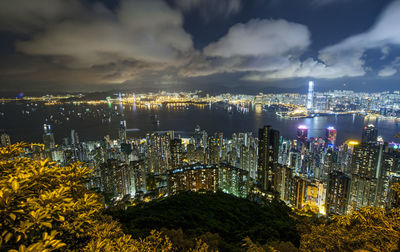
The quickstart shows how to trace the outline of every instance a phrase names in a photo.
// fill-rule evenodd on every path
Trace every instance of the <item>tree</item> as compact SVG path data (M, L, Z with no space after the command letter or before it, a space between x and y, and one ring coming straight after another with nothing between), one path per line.
M79 162L64 167L48 160L38 161L22 156L26 149L32 146L22 143L0 148L0 250L19 251L50 251L54 250L77 251L169 251L173 249L170 240L159 232L153 231L148 237L141 239L132 239L130 235L125 235L122 231L119 224L110 217L101 213L104 211L99 195L87 189L84 185L92 171ZM200 241L193 251L203 251L208 246Z
M333 216L331 220L325 224L315 226L311 227L311 232L302 235L301 245L300 249L304 251L353 251L357 250L380 251L393 251L398 250L398 246L400 239L400 209L396 208L391 210L386 210L381 208L371 207L364 207L348 215L338 216ZM399 186L395 185L392 189L399 191Z

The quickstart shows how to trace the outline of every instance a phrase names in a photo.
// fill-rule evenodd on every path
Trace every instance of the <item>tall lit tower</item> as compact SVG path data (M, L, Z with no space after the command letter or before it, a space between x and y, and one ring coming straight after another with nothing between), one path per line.
M51 131L51 125L45 124L44 123L44 127L43 144L44 142L45 151L50 153L55 147L55 141L53 133Z
M378 135L378 131L376 127L372 124L368 124L370 125L364 127L362 135L362 143L371 144L375 144L377 143Z
M307 98L306 107L308 112L311 111L313 111L314 105L313 106L314 94L314 83L313 81L309 81L308 87L308 91Z
M275 130L270 126L264 126L264 128L259 129L259 146L258 167L258 171L257 175L258 177L257 181L259 189L264 192L274 192L276 189L275 184L276 170L278 165L279 145L279 131Z
M337 130L333 127L331 126L326 129L325 139L328 145L335 145L336 141L337 134Z
M308 127L304 125L300 125L297 129L297 140L301 142L306 142L308 137Z
M120 121L120 126L118 134L119 132L119 139L121 142L122 143L126 143L127 141L126 125L126 121L124 120L125 121Z

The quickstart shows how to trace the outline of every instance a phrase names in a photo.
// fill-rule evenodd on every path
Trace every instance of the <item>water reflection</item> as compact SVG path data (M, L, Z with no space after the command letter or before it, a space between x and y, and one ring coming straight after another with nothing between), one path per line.
M358 115L349 115L295 119L285 119L276 116L274 112L264 111L260 105L240 104L231 105L223 104L181 105L146 106L126 105L118 102L113 104L109 103L76 106L67 104L48 106L40 104L33 110L29 109L30 114L20 112L27 109L26 104L18 105L9 103L0 105L0 111L4 115L0 126L11 134L13 141L41 141L43 132L42 128L47 119L55 133L56 140L61 142L62 138L69 136L71 129L75 129L83 140L95 140L102 139L104 135L109 134L112 138L116 138L120 120L126 120L128 129L141 129L141 131L130 132L129 135L143 135L154 130L174 130L186 132L186 135L191 135L197 125L206 130L211 134L222 131L226 137L230 137L235 132L252 132L257 136L259 128L268 124L279 130L285 138L295 138L298 125L305 124L309 129L309 137L324 137L327 126L334 126L338 131L337 142L341 143L349 139L360 140L362 128L366 125L372 123L376 125L380 134L386 142L394 140L394 135L400 132L400 121L393 119L364 118ZM152 115L157 115L160 124L155 126L152 122ZM26 130L26 125L30 125L30 131ZM126 109L133 112L127 113Z

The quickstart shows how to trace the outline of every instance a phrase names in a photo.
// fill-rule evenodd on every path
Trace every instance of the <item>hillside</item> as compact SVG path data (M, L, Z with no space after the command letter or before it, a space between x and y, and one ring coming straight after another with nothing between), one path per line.
M174 236L180 233L179 229L183 230L184 238L203 237L204 240L213 239L213 241L205 241L209 243L217 243L219 250L232 250L239 249L243 243L243 239L248 236L254 242L261 244L265 244L272 241L289 241L298 247L300 238L296 230L295 222L289 217L288 212L291 210L279 202L274 202L267 205L261 205L248 200L239 198L223 193L205 193L201 194L192 192L182 192L180 194L131 207L124 211L114 212L110 214L122 224L125 233L131 234L135 237L144 237L153 229L160 230L164 230L174 242Z

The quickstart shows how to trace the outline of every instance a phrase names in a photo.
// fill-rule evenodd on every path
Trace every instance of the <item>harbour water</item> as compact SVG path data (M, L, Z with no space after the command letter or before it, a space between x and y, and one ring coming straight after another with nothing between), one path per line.
M120 121L126 120L129 136L144 136L147 132L157 131L174 130L183 137L190 136L197 125L204 129L210 134L217 132L223 132L225 137L230 138L233 133L242 132L252 132L257 136L258 129L264 125L269 125L278 130L286 138L295 138L297 126L304 124L309 128L309 137L324 137L327 126L334 126L337 130L337 143L341 143L349 139L360 140L362 129L365 125L372 123L378 127L379 134L386 141L397 141L393 138L400 130L400 120L390 119L371 118L367 119L363 116L355 115L345 115L295 119L296 120L278 117L274 112L259 108L250 107L248 108L229 106L225 104L216 104L201 106L172 107L162 106L150 109L131 105L126 107L121 104L99 104L95 105L83 104L59 104L47 106L42 103L30 103L22 102L18 103L8 103L0 104L0 129L5 130L10 136L12 141L42 142L43 124L50 124L57 142L61 143L63 137L69 137L71 128L78 132L81 141L98 140L108 134L116 139Z

